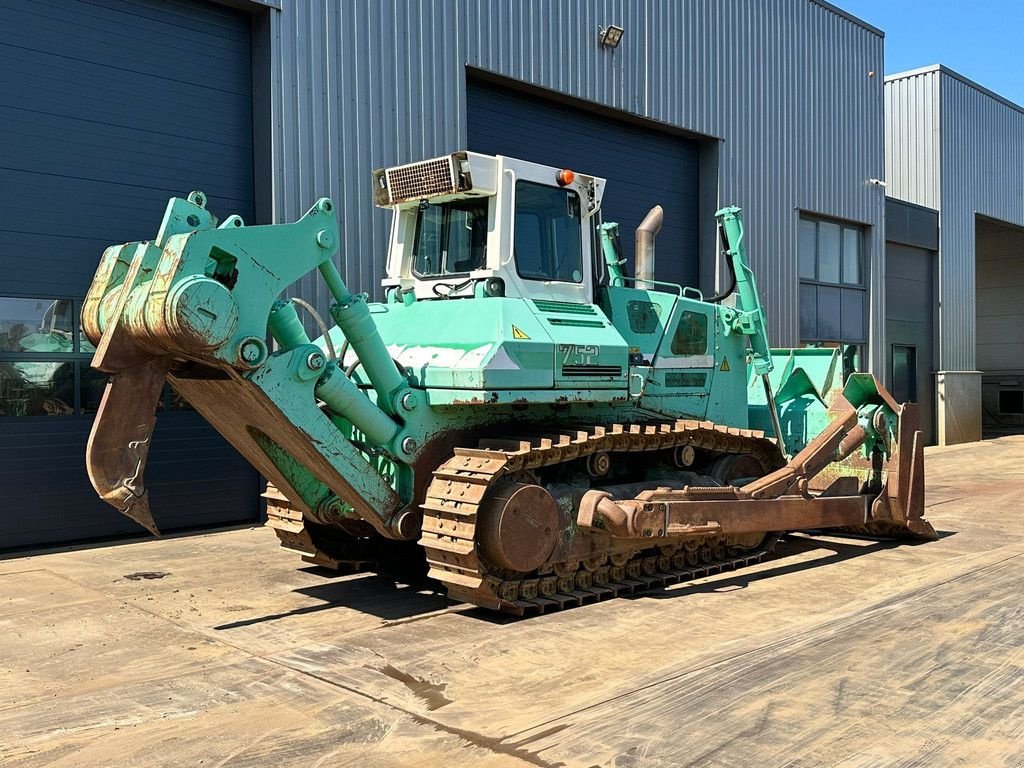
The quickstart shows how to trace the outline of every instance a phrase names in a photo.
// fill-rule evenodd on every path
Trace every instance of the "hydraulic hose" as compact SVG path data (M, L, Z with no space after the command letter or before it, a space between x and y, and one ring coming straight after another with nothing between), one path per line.
M734 265L731 259L727 257L726 262L730 276L730 283L726 290L717 295L705 298L705 301L709 303L719 303L729 296L735 291L737 283L737 278ZM727 254L730 249L730 246L725 228L719 225L718 232L724 247L723 252Z
M327 357L331 360L337 360L337 355L331 338L329 334L329 330L325 322L313 306L304 300L296 297L291 299L291 302L307 311L311 316L319 328L325 341L327 349Z

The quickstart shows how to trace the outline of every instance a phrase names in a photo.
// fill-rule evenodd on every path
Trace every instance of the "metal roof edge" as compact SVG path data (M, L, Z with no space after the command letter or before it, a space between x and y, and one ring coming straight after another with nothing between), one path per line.
M1024 107L997 93L945 65L935 64L924 67L888 75L884 79L885 83L918 75L934 72L949 76L985 95L1024 115Z
M882 38L886 37L884 31L859 18L826 0L809 0L812 4L817 5L832 12L849 21Z
M884 76L885 82L912 77L933 72L940 71L943 66L939 64L933 64Z
M925 212L939 214L939 210L931 207L909 201L892 195L886 194L885 197L886 202L890 201L898 204L916 209Z

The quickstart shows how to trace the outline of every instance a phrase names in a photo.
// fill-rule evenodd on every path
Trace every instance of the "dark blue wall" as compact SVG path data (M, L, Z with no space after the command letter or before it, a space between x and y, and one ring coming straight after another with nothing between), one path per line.
M468 149L487 154L499 154L606 178L607 184L602 206L604 221L616 221L621 224L622 242L632 275L633 232L651 207L659 203L665 210L665 222L656 244L656 279L698 286L698 144L692 140L483 81L470 80L467 91Z
M0 11L0 296L82 299L104 246L154 237L168 197L201 188L208 194L210 208L221 217L237 212L250 222L253 214L253 163L250 16L205 0L3 0ZM92 417L72 416L0 418L0 548L92 538L141 530L96 499L84 472L84 448ZM258 476L238 454L193 412L171 412L160 417L146 478L158 523L168 529L255 519L258 514ZM75 356L84 370L88 354Z

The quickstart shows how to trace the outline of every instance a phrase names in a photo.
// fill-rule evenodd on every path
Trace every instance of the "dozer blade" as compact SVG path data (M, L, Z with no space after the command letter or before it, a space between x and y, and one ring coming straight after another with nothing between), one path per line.
M580 527L597 529L621 538L657 538L830 528L873 536L926 540L938 539L933 527L924 517L924 470L922 433L918 429L916 405L898 405L871 374L855 374L849 378L842 394L836 394L829 409L830 423L782 467L744 486L665 488L644 491L633 499L617 500L610 493L592 489L583 495L576 522ZM897 418L886 458L879 449L863 456L862 447L878 443L870 434L889 433L888 418Z
M106 387L87 445L86 464L89 477L94 488L103 500L157 536L159 532L150 509L148 495L143 483L143 474L156 417L156 410L170 364L170 358L162 357L114 373Z

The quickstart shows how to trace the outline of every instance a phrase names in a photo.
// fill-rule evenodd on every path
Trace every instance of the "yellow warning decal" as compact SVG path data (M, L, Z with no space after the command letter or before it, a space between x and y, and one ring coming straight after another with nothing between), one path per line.
M528 340L531 338L517 327L513 325L512 328L512 334L514 339L521 340Z
M727 358L723 358L723 360L720 367L720 371L727 372L731 370L729 363Z

